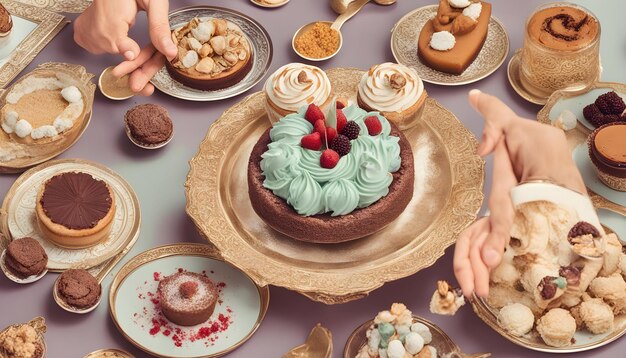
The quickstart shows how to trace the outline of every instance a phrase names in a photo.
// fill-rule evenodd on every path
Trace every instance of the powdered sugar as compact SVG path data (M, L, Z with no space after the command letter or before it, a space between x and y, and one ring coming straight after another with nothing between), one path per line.
M208 302L211 302L217 298L214 296L214 292L208 288L206 283L194 275L186 274L182 274L175 277L165 285L165 289L162 293L165 299L175 310L187 312L192 312L202 308L207 305ZM183 297L180 291L180 286L186 282L193 282L198 284L198 290L192 297L188 298Z

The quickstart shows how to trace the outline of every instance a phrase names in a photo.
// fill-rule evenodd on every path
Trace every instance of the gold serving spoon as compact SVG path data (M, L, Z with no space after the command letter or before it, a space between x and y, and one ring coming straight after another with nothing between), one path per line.
M311 61L322 61L327 60L335 56L340 51L343 42L343 38L340 29L343 24L359 12L363 6L367 4L371 0L352 0L347 7L345 11L340 14L334 22L326 21L316 21L302 26L294 35L292 39L292 47L295 52L304 59ZM339 44L335 52L323 58L317 58L309 57L298 52L295 45L297 39L304 33L317 23L324 23L330 25L330 28L337 31L339 35ZM383 1L396 1L394 0L380 0Z
M85 308L80 308L74 307L66 303L58 294L58 283L61 275L56 279L52 289L53 297L56 303L63 309L69 312L79 314L85 314L90 312L96 309L100 303L102 299L103 294L102 289L102 283L104 279L116 265L120 261L123 256L125 256L129 249L127 248L122 251L113 257L100 272L95 278L98 283L100 287L101 294L97 302L93 306Z
M311 331L305 343L292 349L283 356L283 358L331 358L333 348L332 341L332 334L327 328L323 327L318 323Z
M348 8L350 4L357 0L331 0L330 5L331 3L331 7L336 13L340 14L343 14ZM386 6L391 5L397 2L397 0L374 0L377 4Z

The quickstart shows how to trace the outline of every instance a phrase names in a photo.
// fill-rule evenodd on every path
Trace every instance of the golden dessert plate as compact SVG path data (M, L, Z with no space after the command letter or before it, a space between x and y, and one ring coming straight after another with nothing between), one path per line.
M91 80L95 76L87 72L83 66L61 63L46 63L38 66L31 72L21 78L6 90L0 90L0 108L4 107L6 96L16 84L30 76L37 75L48 75L61 74L81 91L85 107L80 121L67 131L53 138L44 138L28 143L19 143L13 140L0 128L0 173L17 173L22 172L28 168L49 160L61 154L77 142L87 128L91 118L95 87Z
M532 350L551 353L571 353L585 351L601 347L614 341L626 334L626 314L616 316L613 330L604 334L593 334L583 330L576 331L572 345L565 347L552 347L544 343L535 328L527 335L520 337L514 336L499 326L497 318L498 310L490 306L485 299L473 296L470 302L475 313L490 327L509 341L518 345ZM588 222L597 227L601 224L617 233L624 231L623 224L618 228L615 224L615 219L611 215L616 214L611 207L607 207L576 192L566 188L540 182L532 182L515 187L512 192L512 199L515 206L527 202L542 200L552 201L558 205L570 206L576 211L580 219ZM600 222L595 214L598 209L611 212L600 215ZM621 221L626 220L622 213Z
M482 49L472 64L460 75L449 74L435 70L422 63L417 54L417 39L426 22L435 16L437 12L438 5L430 5L416 9L402 17L392 28L391 43L391 50L396 62L406 65L415 69L424 82L441 85L452 86L464 85L476 82L492 74L504 63L509 51L509 39L505 27L496 17L492 16L489 24L487 37Z
M602 203L602 207L611 206L611 210L626 214L626 192L617 191L607 186L598 178L588 153L587 139L594 128L584 117L582 113L584 106L593 103L598 96L609 91L615 91L626 99L626 84L607 82L597 82L588 89L573 91L562 90L554 92L550 97L544 107L539 111L537 119L540 123L549 124L557 118L563 110L569 110L579 119L575 128L565 132L568 144L573 153L574 160L595 203Z
M48 270L55 272L59 272L72 268L90 269L91 274L97 275L101 270L108 269L110 264L116 263L110 260L120 253L125 253L133 246L139 235L141 216L139 204L137 197L131 186L118 174L100 164L80 159L65 159L50 161L29 170L22 174L12 185L4 199L0 215L0 230L5 237L15 239L29 236L37 240L42 245L49 257ZM70 171L78 171L90 174L96 178L103 180L108 183L115 195L116 208L114 220L108 239L94 246L83 249L68 249L57 246L45 239L39 227L35 213L36 199L39 188L46 180L57 174Z
M424 113L419 124L404 133L412 144L416 170L414 196L402 215L384 229L370 236L350 242L330 245L305 243L291 239L273 230L258 217L252 208L247 189L247 165L252 148L262 133L271 125L264 108L265 97L264 93L256 93L246 98L225 112L210 128L196 155L190 162L190 171L186 183L187 211L204 237L219 249L223 258L249 274L261 287L270 284L297 291L314 300L330 304L342 303L365 297L371 291L390 281L405 277L433 264L456 239L457 235L474 220L483 200L484 161L474 153L477 141L455 116L430 97L426 99ZM339 68L326 71L336 95L343 98L354 98L360 78L366 72L353 68Z
M46 323L44 317L38 316L26 323L18 324L12 324L8 326L0 331L0 337L7 331L11 328L18 328L25 325L28 325L34 328L38 335L38 339L41 344L43 348L43 353L41 358L45 358L47 353L47 347L46 342L44 338L44 333L46 333L47 329Z
M285 0L275 3L269 3L263 0L250 0L252 3L258 6L266 8L276 8L281 7L287 4L290 0Z
M90 0L16 0L22 3L27 4L46 9L47 10L56 12L61 13L82 13L87 7L91 5L92 1Z
M421 323L428 327L432 335L432 342L428 344L437 349L438 356L442 357L459 358L486 358L491 356L491 353L471 354L462 353L460 349L445 332L433 323L423 318L413 315L414 323ZM346 343L343 354L343 358L355 358L361 348L367 344L367 340L366 333L368 329L374 322L374 320L369 320L361 325L351 334Z
M240 82L234 85L220 90L206 91L190 88L171 78L165 66L151 79L151 83L160 91L173 97L191 101L216 101L232 97L245 92L258 83L265 75L271 63L273 55L273 47L270 36L261 24L247 15L230 9L211 6L193 6L175 10L169 13L170 26L174 29L183 25L195 17L217 17L225 19L234 23L240 27L251 48L252 54L252 69Z
M83 358L136 358L131 354L123 350L117 349L101 349L88 354Z
M142 253L129 260L119 271L112 282L109 293L110 314L117 328L123 336L138 348L151 355L159 357L182 358L208 358L217 357L227 354L246 342L256 331L264 318L269 305L269 288L256 285L253 280L242 271L223 261L218 251L212 246L205 244L178 244L158 247ZM160 312L158 302L154 302L159 279L182 270L205 274L220 287L220 296L213 315L209 321L197 326L183 327L167 322ZM212 322L223 322L217 318L222 315L228 319L228 324L212 335L212 341L203 338L190 341L189 337L198 333ZM151 320L156 317L166 323L167 327L160 325L155 328ZM176 346L173 337L174 333L183 338L180 346Z

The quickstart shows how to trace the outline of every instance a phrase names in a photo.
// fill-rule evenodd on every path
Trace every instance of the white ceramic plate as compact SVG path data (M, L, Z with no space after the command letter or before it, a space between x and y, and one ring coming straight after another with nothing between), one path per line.
M111 286L110 298L111 314L121 333L139 348L153 355L161 357L189 358L202 357L216 357L227 353L247 340L258 327L265 314L269 298L269 289L256 286L250 278L237 268L218 259L202 255L201 250L208 250L206 245L185 244L167 246L151 250L132 259L120 271ZM155 293L159 284L154 277L157 271L161 278L177 272L179 268L198 273L205 272L210 279L217 283L224 282L225 286L221 291L215 310L209 321L216 322L220 314L231 319L227 329L212 336L217 338L213 343L203 339L192 342L186 338L180 347L176 346L172 338L174 333L168 336L164 335L165 327L155 334L149 333L152 326L151 319L159 315L159 310L151 301L148 292ZM168 322L168 327L179 328L188 337L209 324L208 322L192 327L182 327Z
M592 103L594 103L597 97L603 94L614 90L613 88L607 87L601 87L599 88L595 88L588 92L577 96L566 98L564 97L558 100L552 107L549 112L549 118L551 121L557 119L562 111L567 109L573 112L577 117L579 122L587 128L592 131L596 128L591 123L584 118L583 112L583 108ZM626 100L626 93L617 93L625 100Z

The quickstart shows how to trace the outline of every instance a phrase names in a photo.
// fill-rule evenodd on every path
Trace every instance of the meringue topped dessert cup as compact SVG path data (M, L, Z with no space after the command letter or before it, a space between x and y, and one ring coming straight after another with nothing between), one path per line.
M232 22L221 18L195 18L183 26L172 31L172 39L178 48L178 55L171 61L166 61L166 67L170 76L184 85L198 90L218 90L232 86L240 82L252 70L253 56L252 51L247 39L241 28Z
M266 96L266 100L265 104L268 117L271 123L275 123L281 118L293 113L297 113L300 108L313 104L320 108L323 112L327 111L333 99L333 93L330 81L324 71L317 67L298 63L290 63L281 67L268 77L264 86L264 92Z
M581 90L590 86L599 78L600 64L600 58L599 54L601 29L599 20L588 10L581 6L572 3L559 2L544 5L536 9L527 20L524 45L521 51L519 79L525 90L539 97L548 98L554 91L563 89L574 90Z
M404 65L393 63L383 63L372 67L363 76L358 87L357 102L360 107L367 111L377 111L401 130L407 129L417 124L423 111L427 94L422 81L415 70Z
M436 16L425 24L420 33L418 40L418 50L417 55L424 64L438 71L458 75L462 74L474 61L482 49L487 36L491 14L491 4L483 1L471 0L440 0Z

